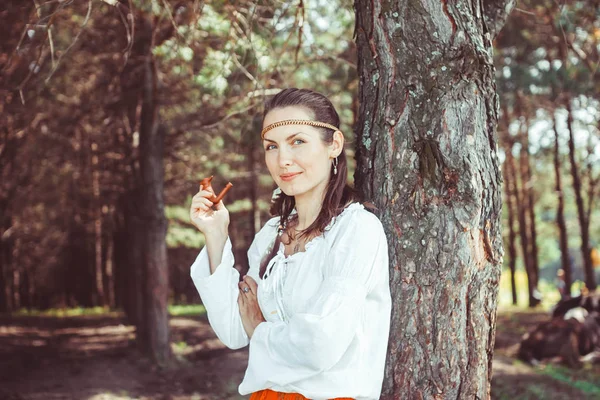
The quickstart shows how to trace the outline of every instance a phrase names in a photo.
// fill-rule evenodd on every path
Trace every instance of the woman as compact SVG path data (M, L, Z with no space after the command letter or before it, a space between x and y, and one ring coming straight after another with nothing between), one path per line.
M356 200L354 191L347 184L347 165L339 117L332 104L324 95L308 90L291 88L284 90L267 102L264 113L262 136L268 170L282 192L274 199L270 219L256 235L248 251L249 271L240 283L227 233L230 216L222 201L214 206L208 199L214 192L210 186L194 195L190 213L193 224L206 235L206 244L191 267L191 276L205 306L210 324L221 341L233 350L250 344L248 367L239 389L240 395L252 394L251 399L378 399L381 391L389 332L391 305L389 282L387 240L380 220Z

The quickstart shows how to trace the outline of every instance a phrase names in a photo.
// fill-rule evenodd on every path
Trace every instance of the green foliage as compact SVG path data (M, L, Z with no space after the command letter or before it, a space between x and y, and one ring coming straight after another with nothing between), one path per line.
M223 96L228 86L227 78L231 75L234 65L230 55L224 52L208 49L204 59L204 65L193 81L206 91L206 93L216 96Z
M183 226L173 221L169 221L169 225L166 240L167 247L172 248L180 247L197 248L201 248L204 244L204 235L194 227Z
M206 314L206 308L202 305L169 305L169 314L172 316L201 316Z
M205 4L202 9L202 18L199 18L197 24L197 28L209 34L216 36L223 36L228 34L231 27L231 23L230 16L220 13L215 9L215 5Z
M179 205L165 206L165 215L169 222L166 239L167 247L173 248L178 247L198 248L204 246L204 235L195 227L190 222L189 211L191 204L191 196L184 206Z

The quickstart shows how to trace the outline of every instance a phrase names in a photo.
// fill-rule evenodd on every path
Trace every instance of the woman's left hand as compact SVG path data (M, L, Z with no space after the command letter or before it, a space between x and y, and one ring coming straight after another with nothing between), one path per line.
M262 322L266 322L258 304L257 295L258 286L254 279L248 276L245 276L242 281L238 283L239 289L238 304L243 326L249 338L251 338L256 327Z

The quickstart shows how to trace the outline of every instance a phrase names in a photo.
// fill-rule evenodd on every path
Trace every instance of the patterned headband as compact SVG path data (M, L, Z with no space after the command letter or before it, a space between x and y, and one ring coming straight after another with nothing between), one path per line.
M264 128L261 132L261 139L265 139L264 138L265 133L275 128L286 125L308 125L327 128L331 129L335 131L339 131L341 129L330 124L316 121L308 120L299 120L295 119L293 120L285 120L281 121L271 124Z

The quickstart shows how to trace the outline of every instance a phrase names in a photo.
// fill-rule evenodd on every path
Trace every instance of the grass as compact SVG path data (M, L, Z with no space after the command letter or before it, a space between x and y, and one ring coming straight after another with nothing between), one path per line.
M586 364L580 369L571 369L561 365L553 364L543 364L534 368L518 360L513 360L513 365L522 371L520 379L515 380L501 376L495 377L492 386L492 399L499 400L530 400L547 399L551 400L562 399L600 399L600 387L597 383L599 378L598 373L591 364Z
M586 394L593 395L597 395L600 399L600 386L594 382L597 378L589 368L580 370L572 370L560 365L549 364L535 369L540 375L546 375L551 377L555 380L559 381L577 389Z
M120 315L120 312L115 310L111 310L107 307L92 307L88 308L82 307L77 307L73 308L55 308L44 310L22 308L13 313L14 316L30 316L53 317L58 317L60 318L65 317L88 316L96 316L100 315L105 316L116 316Z
M127 393L128 392L123 390L118 393L118 394L110 392L105 392L96 394L88 398L87 400L132 400L136 398L134 397L129 397L131 396Z
M107 307L77 307L73 308L56 308L44 310L21 308L10 315L14 316L55 317L60 318L86 316L110 316L117 317L123 315L122 311L116 310L112 310ZM201 316L206 314L206 311L203 305L168 305L169 315L174 316Z

